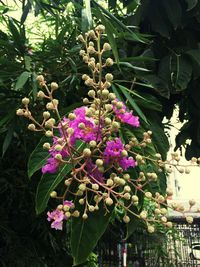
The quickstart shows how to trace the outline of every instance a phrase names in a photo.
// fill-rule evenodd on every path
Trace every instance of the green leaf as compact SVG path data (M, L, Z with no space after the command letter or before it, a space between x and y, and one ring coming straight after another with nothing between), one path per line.
M186 54L190 56L190 58L194 61L199 65L200 65L200 49L193 49L186 52Z
M110 218L111 216L111 212L105 215L105 210L103 207L99 207L99 210L91 214L91 213L88 214L88 218L89 219L85 220L78 218L74 218L72 219L71 240L71 246L72 254L74 261L74 265L72 266L76 266L85 262L90 254L92 252L96 245L98 241L101 237L105 231L109 223Z
M14 127L15 123L14 122L10 125L5 138L3 144L2 153L2 157L3 157L9 146L11 142L13 135L14 131Z
M85 2L85 6L86 14L88 22L89 28L92 28L93 23L91 9L91 2L92 1L88 0L83 1Z
M31 154L28 161L28 177L31 178L33 174L37 171L42 168L42 167L46 162L49 157L49 152L43 148L43 144L46 142L50 142L48 141L51 140L44 136L45 137L42 137L40 141L34 150Z
M39 182L36 194L36 213L39 214L43 212L47 206L48 202L50 198L50 193L53 191L72 169L72 165L68 165L66 164L60 169L58 174L44 174Z
M181 6L177 0L168 0L166 1L162 1L162 5L164 6L164 9L166 13L167 17L170 21L175 29L180 25L182 16L182 10Z
M30 72L24 71L18 78L16 83L15 86L15 90L19 90L19 89L23 88L23 87L28 80L31 74Z
M37 214L38 214L42 213L45 209L48 203L50 196L50 194L60 183L72 169L72 164L64 164L60 169L58 173L53 174L49 174L47 173L43 175L38 185L38 186L36 194L36 210ZM85 143L81 142L83 141L78 141L76 145L78 151L85 146Z
M129 89L121 85L117 84L118 88L119 87L121 91L124 95L134 110L143 121L148 124L148 122L144 114L134 100L131 96L128 91Z
M183 57L185 56L173 55L172 59L171 60L171 78L172 84L178 91L186 89L191 79L192 73L192 66L188 59Z
M189 11L195 7L198 3L198 0L185 0L188 6L187 11Z
M119 62L119 65L127 67L138 71L148 72L151 71L145 68L135 66L128 62Z

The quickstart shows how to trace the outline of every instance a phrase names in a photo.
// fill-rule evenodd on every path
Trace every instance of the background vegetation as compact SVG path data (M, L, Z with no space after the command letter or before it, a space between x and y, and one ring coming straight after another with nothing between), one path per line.
M0 205L1 218L0 227L1 236L0 255L0 261L3 266L66 266L66 261L71 267L70 254L65 234L50 231L45 214L36 217L35 210L35 197L36 187L41 175L39 171L29 182L27 175L27 164L30 154L39 141L41 136L30 135L26 128L26 123L15 115L15 111L21 104L21 98L28 95L31 99L34 107L38 88L35 78L37 74L43 74L49 82L58 81L60 88L57 97L60 101L63 114L80 105L82 97L86 94L86 89L81 81L81 75L87 71L78 54L80 47L76 39L78 35L100 22L105 25L108 38L113 50L113 54L116 63L112 69L115 79L113 89L119 97L126 101L139 117L142 123L142 128L153 130L155 147L148 154L153 153L155 148L165 157L168 150L168 143L165 131L165 125L161 122L165 116L170 121L175 105L179 106L179 119L185 123L176 139L178 148L186 146L186 157L199 156L200 146L200 90L199 86L200 72L199 23L200 0L120 0L96 1L26 0L16 1L17 9L21 11L21 15L15 19L7 1L1 0L0 5L0 99L0 142L1 146L0 181L1 186L0 193L2 201ZM163 191L166 184L164 175L159 185ZM139 135L139 132L133 133L126 129L125 135ZM29 16L36 16L35 22L30 25ZM185 145L185 141L190 138L192 143ZM129 229L131 233L136 225L132 224Z

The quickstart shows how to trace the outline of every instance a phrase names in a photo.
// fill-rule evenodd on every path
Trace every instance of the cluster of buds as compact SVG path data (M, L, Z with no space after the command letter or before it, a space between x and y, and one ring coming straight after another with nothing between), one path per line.
M156 223L160 223L168 228L173 227L167 218L167 198L171 193L170 189L164 196L157 192L153 194L147 190L149 184L159 181L159 171L165 171L167 162L161 160L161 155L157 153L152 159L137 152L144 151L152 142L152 131L144 132L142 141L132 138L125 144L120 137L121 126L127 124L133 128L140 126L139 118L129 111L126 106L111 90L114 77L107 69L113 65L113 59L106 56L112 48L109 43L100 44L105 29L103 25L98 25L94 31L90 30L84 36L80 35L78 39L85 47L79 52L83 60L88 66L91 74L83 74L82 79L89 88L88 97L83 99L83 106L69 113L67 117L61 118L58 108L59 102L53 96L54 91L58 89L58 83L52 82L49 87L43 76L39 75L37 79L41 89L38 93L38 99L47 100L46 109L43 113L43 118L40 123L32 116L29 107L29 99L25 98L21 101L25 108L17 110L17 115L24 116L32 122L27 128L33 131L43 131L46 136L51 138L52 142L44 143L43 147L49 151L49 157L42 169L43 174L59 172L60 167L64 165L71 165L71 172L63 176L65 189L63 195L59 196L55 190L49 196L60 201L56 209L48 214L48 219L51 223L51 228L62 229L63 221L73 217L80 217L84 220L88 219L88 214L104 208L106 214L112 211L114 207L119 207L124 210L122 219L125 223L129 223L131 214L146 222L149 233L154 232ZM155 203L155 209L153 213L148 212L148 209L140 210L141 192L148 201ZM157 165L157 170L152 172L146 171L143 167L150 160ZM133 176L131 169L136 167L137 176ZM81 144L80 149L77 147Z

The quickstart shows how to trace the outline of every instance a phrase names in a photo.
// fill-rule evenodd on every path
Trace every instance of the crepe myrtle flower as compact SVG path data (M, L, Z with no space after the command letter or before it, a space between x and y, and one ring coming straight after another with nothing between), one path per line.
M102 181L104 180L103 173L98 170L97 165L96 165L90 160L88 160L86 165L86 169L89 177L90 177L91 181L92 182L96 183L96 181L100 182L104 182Z
M47 220L51 222L51 228L54 228L56 230L62 230L63 228L63 221L68 219L66 215L65 215L63 210L56 209L51 212L47 212ZM68 206L70 208L74 207L74 205L72 201L65 200L63 203L63 207Z
M130 167L135 167L136 165L136 163L132 157L124 156L122 154L124 150L124 146L120 139L121 138L115 138L114 140L106 142L106 147L103 154L105 164L116 164L120 166L121 168L125 170L129 168Z
M121 102L117 99L116 100L117 103L121 103L121 109L117 108L117 104L115 105L113 105L113 111L114 111L117 118L123 122L135 127L139 127L140 123L139 122L139 117L137 116L132 115L133 111L127 111L127 107Z
M55 210L51 212L47 212L47 216L48 216L47 220L53 223L51 223L51 228L53 228L57 230L62 230L63 226L63 220L66 219L66 218L63 211L61 210L55 209L57 210Z

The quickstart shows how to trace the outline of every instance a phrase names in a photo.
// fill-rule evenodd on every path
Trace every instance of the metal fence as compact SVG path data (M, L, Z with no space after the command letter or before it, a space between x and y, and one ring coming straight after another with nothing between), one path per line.
M171 234L167 236L161 233L149 234L144 231L138 230L125 242L123 241L122 234L117 229L113 232L108 232L104 237L102 242L98 244L97 250L99 261L99 267L124 267L122 266L131 267L196 267L200 266L200 220L195 220L193 224L189 225L179 218L174 221L175 225L172 236ZM126 261L126 265L123 263ZM124 260L125 256L126 260Z

